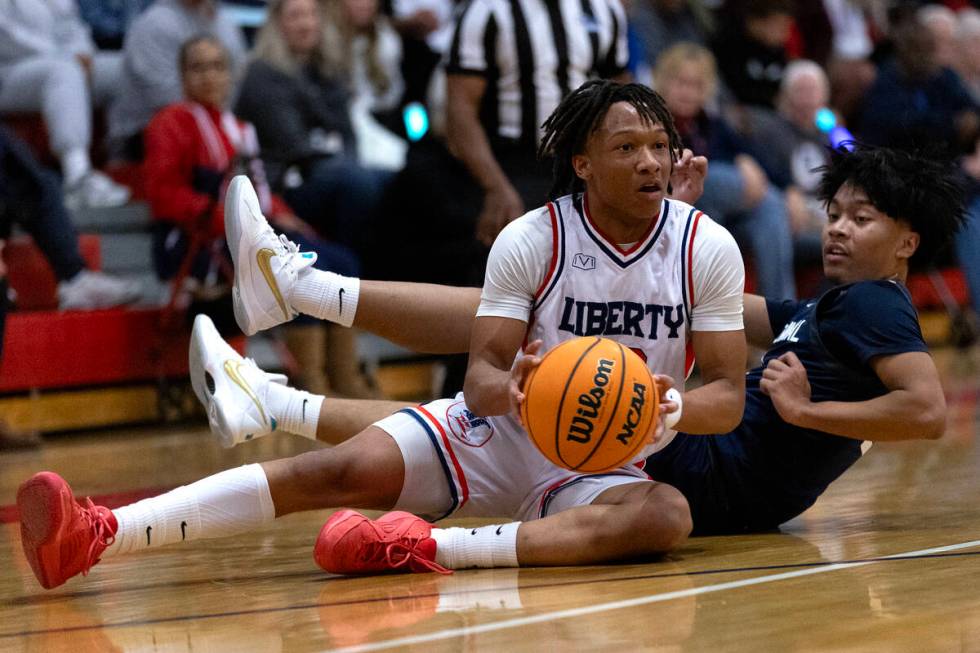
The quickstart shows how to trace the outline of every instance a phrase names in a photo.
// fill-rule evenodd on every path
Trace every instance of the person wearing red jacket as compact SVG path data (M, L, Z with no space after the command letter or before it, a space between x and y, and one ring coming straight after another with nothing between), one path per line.
M214 37L202 36L186 41L178 54L185 100L165 107L151 120L144 134L146 156L144 164L145 191L154 219L154 262L160 279L173 279L184 259L193 234L205 236L205 243L192 262L186 287L196 305L189 313L208 312L218 325L234 329L229 288L221 269L230 254L224 240L223 200L229 179L238 174L246 174L256 187L262 208L281 232L305 251L314 252L310 263L318 268L348 275L356 274L360 263L348 248L319 238L313 228L298 218L283 199L271 193L264 172L254 128L225 109L232 87L228 53ZM363 397L372 395L359 373L355 334L350 329L332 328L325 332L321 325L310 323L286 330L286 344L303 368L301 385L327 391L326 371L330 378L330 388L338 394Z

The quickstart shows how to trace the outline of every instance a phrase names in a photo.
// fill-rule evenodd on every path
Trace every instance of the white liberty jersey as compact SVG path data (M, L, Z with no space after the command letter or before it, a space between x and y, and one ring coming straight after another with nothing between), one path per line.
M691 271L692 247L702 213L691 206L673 199L664 199L659 216L640 240L625 250L602 233L591 219L583 195L568 195L546 205L554 232L551 264L533 304L527 340L542 339L544 352L571 338L597 335L610 338L630 348L644 359L652 373L671 375L680 385L690 372L694 360L689 347L690 319L694 287Z

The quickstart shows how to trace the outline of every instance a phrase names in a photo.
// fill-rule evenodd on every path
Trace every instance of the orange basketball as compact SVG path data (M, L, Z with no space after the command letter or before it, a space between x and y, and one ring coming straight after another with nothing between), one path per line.
M521 417L532 441L545 456L557 465L575 471L593 473L614 469L632 460L645 444L659 411L658 391L651 374L643 361L635 352L612 340L599 337L583 337L564 342L546 353L540 365L529 374L524 385L525 400L521 407Z

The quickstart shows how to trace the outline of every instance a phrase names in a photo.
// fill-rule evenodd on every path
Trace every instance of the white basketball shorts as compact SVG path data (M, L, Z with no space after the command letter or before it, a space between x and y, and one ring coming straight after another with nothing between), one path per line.
M408 511L432 521L450 517L487 517L526 521L539 518L578 506L591 504L604 490L623 484L653 481L638 467L631 464L603 474L581 474L554 465L538 451L516 419L510 416L479 418L468 410L461 392L456 398L439 400L413 408L406 408L374 424L396 440L404 459L406 477L395 509Z

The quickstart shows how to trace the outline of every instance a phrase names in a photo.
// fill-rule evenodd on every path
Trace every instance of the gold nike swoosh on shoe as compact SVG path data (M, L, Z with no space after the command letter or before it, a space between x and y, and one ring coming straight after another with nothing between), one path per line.
M230 359L225 361L223 366L226 373L231 379L235 383L249 396L259 411L264 423L268 423L265 412L257 396L248 383L242 376L239 369L243 363Z
M270 264L271 259L277 255L274 250L267 248L261 248L256 254L256 258L258 266L287 320L291 317L288 308L279 288Z

